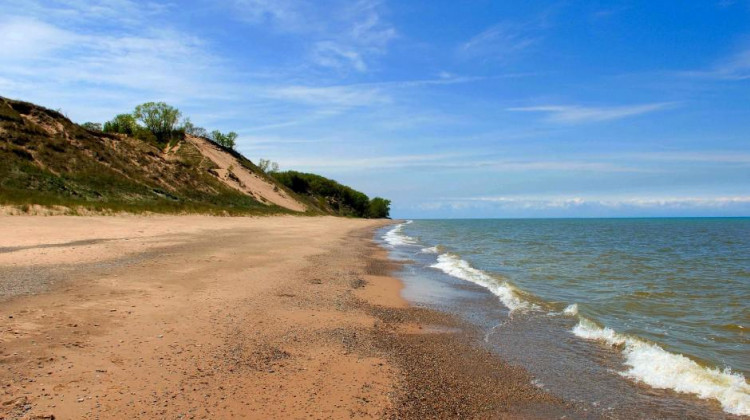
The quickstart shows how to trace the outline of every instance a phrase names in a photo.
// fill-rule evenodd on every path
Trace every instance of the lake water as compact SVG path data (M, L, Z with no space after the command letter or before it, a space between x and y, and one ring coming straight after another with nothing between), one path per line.
M408 260L401 273L406 283L405 296L416 303L455 312L484 329L486 343L507 359L525 366L535 377L535 384L602 415L616 417L721 417L725 414L750 415L750 386L744 376L750 374L750 219L652 219L451 220L416 220L385 229L378 234L395 259Z

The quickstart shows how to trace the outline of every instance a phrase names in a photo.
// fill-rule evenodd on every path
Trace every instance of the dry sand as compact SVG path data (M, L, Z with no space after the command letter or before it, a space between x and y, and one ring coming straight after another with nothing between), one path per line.
M412 307L400 297L401 282L389 275L394 267L383 250L371 241L373 229L387 222L305 217L227 218L196 216L52 217L0 216L0 418L331 418L372 417L411 418L442 417L479 418L556 417L571 413L568 407L532 386L525 371L509 366L476 344L475 333L448 315Z
M219 180L230 187L249 195L263 203L268 204L272 203L294 211L303 212L307 209L305 205L285 193L268 180L248 170L234 157L203 138L192 136L187 136L187 140L197 147L203 156L207 157L218 167L215 171Z

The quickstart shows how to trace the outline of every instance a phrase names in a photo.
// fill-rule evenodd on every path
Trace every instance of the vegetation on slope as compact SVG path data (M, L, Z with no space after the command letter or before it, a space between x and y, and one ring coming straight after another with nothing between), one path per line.
M228 213L233 214L286 212L282 208L264 205L247 195L226 186L208 172L211 165L191 144L182 142L178 151L168 160L162 150L153 144L130 136L92 131L75 124L57 112L28 103L0 98L0 204L26 204L57 205L99 210L131 211Z
M209 132L186 119L179 125L180 115L178 110L163 103L147 103L140 106L132 113L119 115L104 124L93 123L75 124L58 112L24 102L0 97L0 204L62 206L95 210L248 214L290 212L284 208L263 204L251 196L228 186L216 178L213 163L188 141L184 141L186 133L205 138L236 158L243 167L308 205L312 214L322 213L359 217L388 217L389 200L377 198L371 200L364 194L317 175L292 172L274 173L278 166L265 160L262 169L234 150L236 133Z
M315 200L318 207L345 216L376 218L382 218L389 217L390 201L379 197L369 199L366 194L319 175L292 171L273 172L272 176L288 188L299 195L307 196Z

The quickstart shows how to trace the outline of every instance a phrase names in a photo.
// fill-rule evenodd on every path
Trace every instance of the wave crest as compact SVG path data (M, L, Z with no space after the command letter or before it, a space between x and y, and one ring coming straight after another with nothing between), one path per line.
M417 243L415 239L402 233L402 230L404 226L412 222L413 221L408 221L397 225L384 234L382 238L385 242L391 246L408 245L413 245Z
M510 311L536 309L536 306L520 298L512 286L506 282L501 282L480 270L473 267L466 261L450 253L446 253L438 256L437 262L430 267L439 269L447 274L460 279L471 282L486 288L496 295L499 299Z
M422 248L421 251L422 253L431 254L439 254L441 251L442 246L441 248L439 245L437 246Z
M680 354L670 353L659 346L615 331L608 327L601 327L581 316L579 323L571 331L577 336L585 339L601 341L611 346L621 347L628 370L620 374L624 376L644 383L655 388L670 389L683 393L694 394L703 399L717 399L727 413L742 415L750 415L750 387L742 374L733 372L728 369L723 370L707 368Z
M563 315L573 316L577 315L579 311L578 309L578 305L574 303L566 307L563 311Z

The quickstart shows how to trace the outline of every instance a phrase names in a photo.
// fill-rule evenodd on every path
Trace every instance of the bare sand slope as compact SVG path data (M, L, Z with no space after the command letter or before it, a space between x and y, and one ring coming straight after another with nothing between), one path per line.
M222 218L197 216L119 217L49 217L15 216L0 219L0 418L133 418L191 418L512 417L562 414L560 403L530 385L527 373L508 365L472 343L470 333L458 333L460 324L446 315L409 307L400 297L401 282L388 275L393 267L382 249L371 242L373 228L385 222L325 217Z
M270 182L244 168L235 158L204 139L188 135L186 139L196 146L202 154L212 161L219 167L217 171L220 180L229 186L252 196L264 203L272 203L291 210L302 212L306 210L306 206L288 195Z

